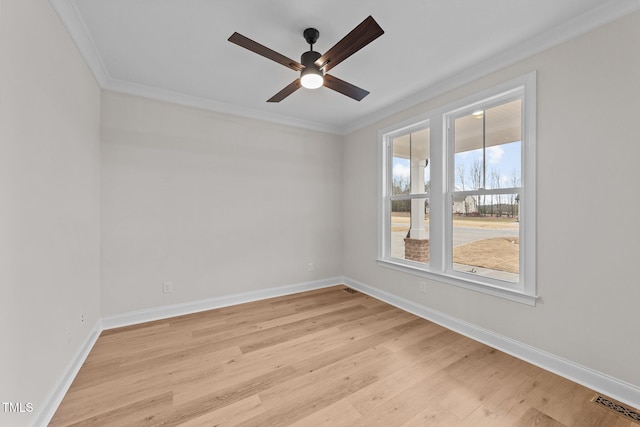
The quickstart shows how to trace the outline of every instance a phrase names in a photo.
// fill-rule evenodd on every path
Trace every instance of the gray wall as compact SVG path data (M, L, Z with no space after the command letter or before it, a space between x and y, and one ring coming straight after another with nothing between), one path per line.
M634 191L640 179L640 142L637 124L640 107L640 58L637 47L640 43L640 13L636 13L425 103L346 136L343 149L343 209L344 275L353 279L503 335L635 385L640 385L640 341L638 337L640 289L637 272L637 257L640 253L639 200ZM378 156L377 130L534 70L538 72L537 249L538 306L532 307L447 285L431 280L425 293L419 292L419 278L376 265Z
M103 92L102 108L102 316L312 281L341 275L342 270L341 209L342 162L340 137L109 92ZM172 281L173 293L163 295L161 284L166 281ZM308 263L314 263L313 271L308 271Z
M30 423L48 400L48 395L59 382L97 324L99 317L99 293L100 89L47 0L3 0L0 19L0 323L3 329L0 347L0 402L32 402L34 412L23 414L0 413L0 424L15 426Z

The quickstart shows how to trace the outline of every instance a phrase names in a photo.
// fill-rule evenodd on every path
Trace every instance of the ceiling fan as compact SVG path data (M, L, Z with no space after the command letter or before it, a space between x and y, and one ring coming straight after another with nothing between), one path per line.
M331 69L385 33L373 18L369 16L323 55L313 50L313 46L319 38L319 31L314 28L307 28L303 33L304 38L310 46L310 50L302 54L300 62L295 61L256 42L236 32L229 37L229 41L294 70L300 72L300 77L273 96L266 102L280 102L301 87L313 89L323 86L338 92L358 101L367 96L369 92L326 73Z

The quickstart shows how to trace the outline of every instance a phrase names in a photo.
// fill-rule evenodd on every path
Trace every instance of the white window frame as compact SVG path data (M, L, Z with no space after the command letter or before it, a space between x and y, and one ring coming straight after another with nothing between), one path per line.
M439 108L385 128L378 131L379 153L378 265L394 269L423 278L429 278L441 282L535 306L536 299L536 214L536 71L474 94ZM520 197L519 207L520 219L520 259L519 282L515 284L454 270L452 266L452 198L454 191L454 152L451 125L453 119L480 107L484 108L522 98L521 185L518 189ZM390 257L390 219L392 167L391 141L397 137L423 128L430 127L430 159L431 175L429 198L430 213L429 224L429 264ZM423 194L414 197L424 198Z

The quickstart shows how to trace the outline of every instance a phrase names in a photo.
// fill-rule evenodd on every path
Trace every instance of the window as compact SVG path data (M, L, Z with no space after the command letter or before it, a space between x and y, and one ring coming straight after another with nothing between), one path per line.
M391 167L391 193L389 198L390 224L390 256L423 264L428 264L429 202L429 183L430 179L429 156L429 128L424 124L390 139L390 149L392 158Z
M533 305L535 298L535 73L527 75L380 132L381 152L379 263L384 266Z

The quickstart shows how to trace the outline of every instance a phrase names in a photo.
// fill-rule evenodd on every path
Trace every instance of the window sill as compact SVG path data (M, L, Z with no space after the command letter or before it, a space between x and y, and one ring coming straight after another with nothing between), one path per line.
M498 297L532 306L536 306L537 296L526 294L521 291L494 286L487 284L470 280L466 280L455 276L428 271L399 262L383 259L377 259L377 265L417 276L431 279L466 289Z

